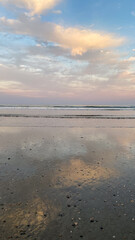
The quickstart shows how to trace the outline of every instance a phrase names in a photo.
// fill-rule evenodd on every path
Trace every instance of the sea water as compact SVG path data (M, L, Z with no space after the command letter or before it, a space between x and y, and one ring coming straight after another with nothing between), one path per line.
M88 127L135 127L135 106L97 106L83 105L77 106L73 105L73 106L69 105L63 106L65 105L49 106L12 106L0 105L0 122L1 126L39 126L37 127L44 126L62 126L75 127L73 126Z

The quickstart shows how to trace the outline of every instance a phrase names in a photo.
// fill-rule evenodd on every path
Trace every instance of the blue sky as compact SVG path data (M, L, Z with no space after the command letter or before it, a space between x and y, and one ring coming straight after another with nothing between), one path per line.
M0 94L0 103L5 104L63 104L135 104L135 1L117 0L110 1L104 0L97 1L89 0L80 1L76 0L28 0L0 0Z

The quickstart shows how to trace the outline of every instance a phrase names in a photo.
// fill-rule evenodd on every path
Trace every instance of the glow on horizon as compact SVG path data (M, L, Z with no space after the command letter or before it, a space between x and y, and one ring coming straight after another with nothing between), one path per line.
M84 0L83 4L76 1L68 0L0 0L0 7L1 11L0 18L0 41L1 45L0 54L0 104L18 103L49 104L121 104L135 104L135 34L133 33L135 16L135 3L130 6L121 0L117 1L116 0L108 2L107 0L95 1ZM124 16L126 16L127 23L125 26ZM78 14L79 10L82 14L83 18ZM73 17L76 16L76 21ZM87 11L89 11L89 18Z

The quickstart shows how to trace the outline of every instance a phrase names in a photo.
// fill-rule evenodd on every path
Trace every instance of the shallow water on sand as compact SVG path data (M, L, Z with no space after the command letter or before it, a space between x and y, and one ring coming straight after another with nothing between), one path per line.
M23 126L23 120L20 127L12 127L12 121L8 119L8 127L0 127L0 239L4 240L11 239L54 240L60 239L67 240L72 239L76 240L81 239L91 240L126 239L131 240L135 239L135 173L135 128L119 128L103 127L105 128L88 127L83 123L83 127L74 126L58 127L55 126L51 127L37 127ZM60 124L55 121L55 125Z

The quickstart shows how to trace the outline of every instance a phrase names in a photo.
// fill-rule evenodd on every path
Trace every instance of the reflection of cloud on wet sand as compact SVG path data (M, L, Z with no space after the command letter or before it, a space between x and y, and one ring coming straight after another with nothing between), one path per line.
M114 140L118 146L123 147L124 147L124 152L125 151L127 150L125 147L128 147L132 145L133 144L135 144L135 129L127 129L127 132L124 128L124 132L122 129L114 129L112 133L111 131L111 138L110 138L112 142Z
M93 164L86 164L83 160L74 158L70 160L68 165L66 165L62 166L61 170L57 175L58 179L62 181L62 185L69 186L71 186L77 184L81 184L85 185L90 184L96 184L103 181L113 177L117 176L118 174L115 169L102 166L101 165L100 163L97 163L97 165Z
M33 200L26 203L10 204L4 206L3 208L4 214L0 217L0 221L3 222L1 229L2 239L4 240L6 240L7 234L7 228L8 230L8 236L12 238L12 237L22 239L24 239L29 236L29 239L33 239L32 237L40 236L46 229L50 222L54 219L55 219L57 213L58 213L59 209L54 206L50 201L46 202L37 197L37 198L33 199ZM5 239L4 239L4 235L5 235ZM21 238L19 238L20 236L21 234Z

